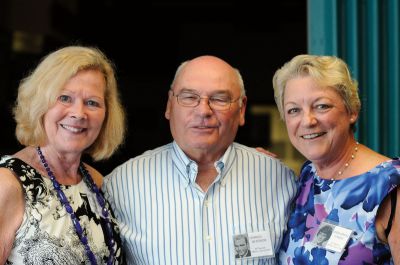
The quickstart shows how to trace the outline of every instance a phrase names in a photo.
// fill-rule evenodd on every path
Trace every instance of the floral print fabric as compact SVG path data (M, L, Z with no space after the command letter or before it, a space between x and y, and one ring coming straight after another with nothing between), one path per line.
M300 177L300 186L294 209L288 222L288 230L282 243L279 258L280 264L294 265L307 264L319 265L338 264L345 265L368 264L393 264L388 245L381 242L377 237L375 223L376 214L380 204L389 193L400 184L400 161L396 159L382 163L364 174L341 180L329 180L323 179L316 175L316 169L308 160L303 167ZM343 252L333 252L320 247L313 243L314 237L322 221L328 221L335 224L353 231Z

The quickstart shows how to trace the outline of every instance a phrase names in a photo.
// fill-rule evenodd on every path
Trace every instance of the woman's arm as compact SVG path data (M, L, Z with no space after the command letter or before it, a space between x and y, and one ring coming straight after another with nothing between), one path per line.
M389 245L394 262L395 265L400 265L400 203L400 187L397 187L397 189L393 191L397 193L397 202L395 206L395 213L393 217L389 234L388 233L388 237L385 230L389 227L389 221L392 210L392 199L390 194L386 197L379 207L377 215L375 224L378 237L381 241L387 243Z
M1 182L0 189L0 264L4 264L8 257L12 248L15 237L16 232L20 226L23 218L24 208L25 202L21 184L19 182L16 177L12 174L10 170L4 168L0 168L0 178Z
M399 203L400 197L400 187L398 187L397 190L392 192L397 192L397 204L394 206L396 207L395 214L393 219L392 226L390 232L388 236L388 241L393 259L395 265L400 265L400 201Z

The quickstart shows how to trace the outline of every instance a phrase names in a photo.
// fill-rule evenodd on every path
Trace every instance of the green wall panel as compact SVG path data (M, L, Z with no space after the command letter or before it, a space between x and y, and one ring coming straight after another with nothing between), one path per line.
M335 55L345 60L348 64L354 78L358 80L359 84L362 107L357 128L356 137L363 143L377 151L392 157L400 155L400 77L400 52L399 35L400 27L399 16L400 12L399 0L308 0L308 50L309 54Z

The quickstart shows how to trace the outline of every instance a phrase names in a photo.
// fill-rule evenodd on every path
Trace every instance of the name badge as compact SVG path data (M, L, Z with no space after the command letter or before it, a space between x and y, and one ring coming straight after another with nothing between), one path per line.
M269 230L265 230L267 231L251 232L243 234L238 234L234 235L233 239L235 251L235 258L238 259L254 258L259 257L274 257L274 251L272 246L270 234Z
M316 234L313 240L313 243L327 250L335 252L343 252L345 247L353 232L351 229L346 228L324 221L320 225Z

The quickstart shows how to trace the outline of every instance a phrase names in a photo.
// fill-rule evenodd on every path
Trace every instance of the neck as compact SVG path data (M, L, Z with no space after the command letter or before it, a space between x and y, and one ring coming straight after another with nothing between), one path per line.
M353 161L355 160L359 147L359 143L357 142L356 141L352 147L348 149L339 161L334 166L330 165L329 166L321 167L316 166L317 171L319 176L326 179L336 180L346 178L350 176L352 172L348 169L353 165Z
M213 166L214 162L218 161L224 154L228 148L230 146L227 146L221 149L221 148L215 149L217 148L211 148L207 147L201 148L187 148L189 147L183 145L179 145L183 152L191 159L196 162L199 166L203 166L207 167L209 165Z
M199 165L198 175L197 173L196 179L196 183L200 186L203 191L207 191L210 186L214 181L218 174L217 170L215 168L213 164L212 167L202 168Z
M49 147L42 147L41 149L42 153L45 158L55 177L60 184L67 185L73 185L77 184L81 181L82 177L79 171L80 160L81 156L76 154L62 154L57 152L53 149ZM37 162L41 165L40 167L46 172L43 166L40 161L39 157L37 157ZM45 176L48 174L44 174Z
M197 163L198 169L198 173L196 177L196 182L200 187L203 191L207 191L210 186L214 181L218 174L214 164L217 160L221 158L226 150L226 148L221 154L220 152L216 153L214 150L204 149L191 149L189 152L182 149L188 157Z

